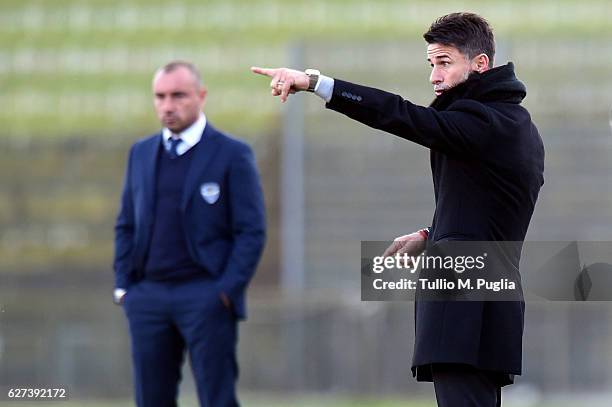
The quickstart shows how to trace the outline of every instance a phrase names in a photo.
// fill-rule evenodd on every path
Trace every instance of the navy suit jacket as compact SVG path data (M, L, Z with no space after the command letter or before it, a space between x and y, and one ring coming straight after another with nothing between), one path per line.
M207 123L201 139L194 147L192 162L185 181L181 205L182 222L190 255L203 271L217 280L219 293L224 292L231 299L236 315L240 318L246 318L245 290L256 269L265 241L265 220L263 196L252 150L247 144L223 134ZM161 132L134 143L130 151L119 212L115 228L115 251L114 266L116 287L127 289L133 284L143 278L146 259L152 233L154 213L157 157L162 139ZM217 201L211 204L204 199L200 191L202 184L215 183L219 185L220 191Z

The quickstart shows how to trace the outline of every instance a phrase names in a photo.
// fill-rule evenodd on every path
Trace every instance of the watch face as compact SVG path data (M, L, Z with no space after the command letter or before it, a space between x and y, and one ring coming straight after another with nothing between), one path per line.
M317 74L310 74L309 77L309 84L308 91L314 92L314 90L318 81L319 77L319 75Z

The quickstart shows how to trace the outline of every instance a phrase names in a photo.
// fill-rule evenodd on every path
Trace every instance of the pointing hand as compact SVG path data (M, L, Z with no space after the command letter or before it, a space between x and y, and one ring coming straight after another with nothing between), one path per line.
M290 94L293 94L299 91L307 90L309 86L309 77L304 72L286 68L269 68L251 67L251 72L272 78L270 84L272 96L280 96L281 101L285 102Z

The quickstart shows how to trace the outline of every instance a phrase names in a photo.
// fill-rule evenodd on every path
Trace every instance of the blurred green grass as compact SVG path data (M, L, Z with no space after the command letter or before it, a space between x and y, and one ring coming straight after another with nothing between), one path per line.
M0 7L0 120L3 136L24 137L82 137L109 133L109 137L146 131L157 126L151 107L149 86L152 72L156 67L172 58L192 59L201 66L211 91L207 109L220 127L236 133L246 129L252 134L268 132L278 125L279 107L266 93L266 80L254 78L247 69L252 64L289 65L289 48L297 41L317 45L340 40L339 50L353 43L411 40L420 43L422 33L435 17L459 9L480 12L490 20L499 39L518 42L547 39L580 41L603 40L612 37L612 26L609 22L612 6L606 1L547 0L536 2L527 0L490 2L485 0L470 0L459 3L447 0L433 4L424 0L411 1L385 0L374 2L356 2L348 0L298 0L285 7L282 0L250 1L191 0L169 3L159 0L57 0L52 2L40 0L4 0ZM311 57L320 69L332 64L317 53ZM563 75L557 68L550 77L557 79ZM352 59L350 51L340 58ZM357 58L354 67L362 63Z

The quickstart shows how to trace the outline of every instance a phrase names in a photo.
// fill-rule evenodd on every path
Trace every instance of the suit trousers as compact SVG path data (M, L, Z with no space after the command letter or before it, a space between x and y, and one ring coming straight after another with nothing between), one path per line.
M434 387L438 407L501 407L501 387L495 380L493 375L468 365L458 364L431 364Z
M130 330L136 403L138 407L176 407L184 354L187 349L201 407L235 407L239 405L235 393L235 386L238 375L238 368L236 360L237 328L237 319L232 311L222 303L214 280L209 278L179 282L164 282L143 280L130 287L124 299L124 306Z

